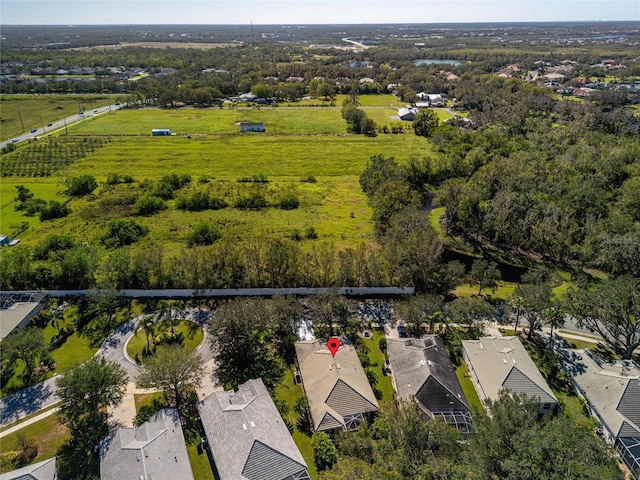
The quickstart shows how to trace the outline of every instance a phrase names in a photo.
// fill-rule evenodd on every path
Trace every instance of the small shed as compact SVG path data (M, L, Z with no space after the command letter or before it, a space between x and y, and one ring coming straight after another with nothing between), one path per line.
M250 122L243 121L235 123L237 128L239 132L250 132L248 131L257 132L264 132L265 130L264 123L260 122Z
M170 129L153 129L152 132L152 136L168 136L172 135L172 130Z

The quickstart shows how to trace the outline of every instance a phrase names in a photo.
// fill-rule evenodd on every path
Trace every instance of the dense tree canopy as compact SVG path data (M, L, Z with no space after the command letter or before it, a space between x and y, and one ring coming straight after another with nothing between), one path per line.
M635 349L640 346L640 279L625 276L615 279L611 279L593 287L593 290L583 289L571 289L567 295L567 304L570 313L578 320L578 324L598 334L625 359L630 359Z
M280 379L284 371L284 362L277 349L277 344L281 339L274 336L274 320L264 301L245 299L238 299L221 304L217 309L211 321L210 331L211 335L211 346L215 354L218 375L225 386L229 388L234 388L252 378L261 378L267 387L273 387ZM289 325L289 333L294 333L293 325Z
M146 358L136 379L137 385L142 388L157 388L172 394L176 408L180 411L182 400L185 396L187 389L197 387L201 385L205 371L202 358L198 353L178 344L173 344L160 349L153 355Z

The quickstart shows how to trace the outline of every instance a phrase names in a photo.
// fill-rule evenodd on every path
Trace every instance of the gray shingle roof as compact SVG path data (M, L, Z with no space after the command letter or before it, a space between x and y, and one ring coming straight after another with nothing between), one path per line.
M169 479L194 480L193 475L178 414L176 409L163 409L158 412L147 422L136 428L120 428L100 443L100 464L101 480L152 480Z
M0 340L3 340L7 336L22 323L26 323L32 318L40 312L40 304L36 302L22 302L20 303L16 303L5 309L0 309Z
M561 353L566 370L571 374L580 393L585 397L592 408L597 414L607 430L616 437L640 436L640 366L630 361L623 361L607 362L594 355L588 350L564 349Z
M376 399L367 377L357 355L355 348L344 340L333 358L331 354L323 340L317 339L297 342L295 346L301 377L308 400L313 424L315 431L326 430L345 426L344 417L353 415L379 411L379 407Z
M415 397L422 409L430 413L449 411L468 411L469 407L444 344L438 335L430 335L420 339L409 338L401 339L387 339L387 347L395 386L400 398L407 400Z
M220 479L221 480L283 480L295 475L306 473L306 464L261 379L247 381L236 391L215 392L198 404L198 408Z
M471 368L476 376L480 387L485 396L493 400L497 399L500 389L508 389L515 393L522 393L539 399L540 403L557 403L557 399L524 347L518 338L513 336L505 337L483 337L478 340L468 340L462 341L462 346Z
M6 473L0 475L0 480L57 480L56 459L54 456L53 458L49 459Z

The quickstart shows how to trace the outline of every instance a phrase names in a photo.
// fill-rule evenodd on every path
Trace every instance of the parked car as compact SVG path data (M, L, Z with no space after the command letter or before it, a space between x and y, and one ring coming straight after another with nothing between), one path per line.
M404 326L400 325L397 326L398 336L401 338L406 338L407 336Z

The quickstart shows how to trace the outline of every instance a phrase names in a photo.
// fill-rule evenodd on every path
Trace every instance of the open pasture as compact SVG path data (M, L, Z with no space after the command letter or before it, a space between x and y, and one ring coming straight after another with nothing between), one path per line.
M178 135L185 134L237 134L236 121L264 122L266 134L346 134L346 122L342 119L339 108L325 108L302 107L293 109L277 107L264 106L258 109L249 107L227 108L159 110L121 110L93 119L88 119L69 131L73 134L102 135L132 134L137 135L151 135L151 129L168 128Z
M301 133L320 129L345 131L345 124L338 109L278 108L255 110L133 110L114 113L69 128L69 134L85 138L101 134L99 138L111 138L101 147L46 178L4 177L1 188L3 233L9 221L16 222L25 218L14 210L15 185L22 184L31 189L37 198L65 200L61 181L65 176L90 174L102 184L110 174L133 175L134 184L116 186L110 193L103 184L90 197L70 200L72 214L65 218L40 224L36 217L27 218L31 225L29 238L22 233L23 246L35 243L51 233L66 233L77 239L98 245L109 220L122 216L122 210L106 208L109 195L144 194L139 182L159 180L162 176L173 173L191 175L192 183L176 193L179 197L200 189L226 199L230 206L221 210L187 212L175 209L175 200L167 201L168 209L151 217L136 217L136 221L149 228L149 233L133 247L142 249L161 244L166 252L176 252L185 246L187 234L201 221L215 223L223 235L243 238L286 237L313 227L318 235L318 241L329 240L340 246L354 246L372 238L371 210L359 185L359 176L373 154L393 155L402 162L412 155L424 155L429 144L426 139L411 134L367 136L340 134L317 135ZM265 133L236 134L234 122L239 114L246 119L261 120L281 130L281 134ZM233 207L234 201L255 191L266 197L270 207L259 211L239 210ZM206 135L151 137L150 128L188 128L192 131L210 129ZM292 192L300 199L300 207L294 210L280 210L277 205L280 194ZM239 179L263 175L269 180L266 184L240 183ZM145 133L127 136L108 135L118 130ZM308 248L317 240L304 240L300 246ZM301 182L308 177L315 177L316 183ZM224 127L230 131L211 133Z

